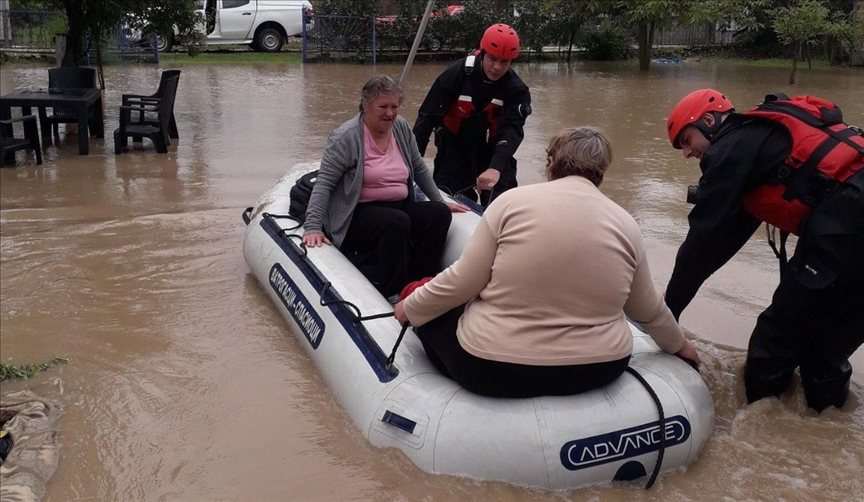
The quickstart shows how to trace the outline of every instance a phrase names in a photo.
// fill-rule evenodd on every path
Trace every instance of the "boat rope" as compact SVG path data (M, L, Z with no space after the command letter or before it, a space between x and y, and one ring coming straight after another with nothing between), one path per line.
M395 316L395 312L388 312L363 316L359 308L351 302L346 300L337 300L325 301L324 296L331 286L330 281L323 283L319 296L319 301L321 306L344 305L352 310L356 322L386 318ZM391 352L386 361L385 368L388 372L392 367L396 352L403 339L405 334L411 323L405 323L402 327L399 335L395 343Z
M319 292L319 302L321 306L343 305L349 309L353 315L355 323L370 320L381 319L395 316L395 312L388 312L363 316L359 308L350 301L338 299L329 301L325 300L325 295L332 285L330 281L325 281L322 286ZM303 240L303 236L298 234L290 233L302 226L302 222L295 216L288 214L281 214L263 213L262 217L274 219L288 219L293 221L297 224L292 227L279 230L278 234L284 238L292 238L299 241L299 246L302 251L304 260L308 258L308 248ZM387 371L391 371L397 350L402 341L407 330L411 324L406 322L403 326L390 354L386 360L385 367ZM251 212L251 208L247 208L247 212L246 213Z
M640 373L631 367L627 366L626 370L638 380L645 388L649 393L657 406L659 417L660 438L658 456L653 472L645 488L647 490L653 486L658 476L662 466L662 461L664 457L666 442L666 431L664 411L660 400L656 393Z
M455 192L451 192L447 187L443 186L437 187L449 195L454 199L471 191L475 192L479 199L479 194L477 190L476 185L471 185ZM489 199L491 201L494 194L494 186L489 189L490 194Z

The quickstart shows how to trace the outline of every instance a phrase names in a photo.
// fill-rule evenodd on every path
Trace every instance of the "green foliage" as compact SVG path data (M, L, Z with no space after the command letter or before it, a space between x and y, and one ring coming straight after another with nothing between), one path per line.
M448 48L467 51L478 48L480 40L485 30L492 24L501 22L510 24L514 21L512 14L505 11L496 11L494 0L473 0L464 4L464 11L450 16L445 9L451 3L447 0L436 0L433 6L433 14L424 33L424 40L428 44L433 39L439 41ZM389 18L384 22L379 22L376 28L380 42L384 47L409 48L413 42L427 4L427 0L393 0L394 4L397 8L397 15Z
M520 15L513 20L513 27L520 36L521 51L532 50L536 52L542 51L543 47L552 42L553 35L557 28L555 24L557 17L549 13L543 4L534 0L513 0L513 7Z
M70 358L55 357L47 362L39 364L15 365L4 363L0 363L0 381L4 381L16 379L28 379L33 377L39 373L60 365L70 363Z
M66 18L66 16L61 13L57 13L49 18L46 28L48 33L52 35L59 34L64 34L68 32L68 24Z
M826 33L828 29L828 18L829 12L827 7L817 0L797 0L793 5L779 7L773 11L773 28L781 42L785 45L789 45L807 43L812 44Z
M458 18L458 25L451 34L454 46L466 50L470 50L479 48L480 41L486 29L493 24L498 23L513 24L512 12L500 12L495 10L495 4L493 0L474 0L466 3L464 11L452 18Z
M380 2L377 0L317 0L313 3L315 14L323 15L344 15L367 16L376 16L380 13L379 6Z
M589 33L584 36L582 43L585 49L585 58L592 60L612 61L628 59L632 56L631 39L629 33L610 20L607 19L603 21L598 29Z
M93 40L98 53L99 48L98 44L117 28L118 22L122 17L133 27L162 35L171 34L176 27L182 40L191 48L204 41L195 28L200 16L196 10L198 6L196 0L57 0L65 10L69 28L68 32L67 49L64 65L75 66L81 61L86 39Z

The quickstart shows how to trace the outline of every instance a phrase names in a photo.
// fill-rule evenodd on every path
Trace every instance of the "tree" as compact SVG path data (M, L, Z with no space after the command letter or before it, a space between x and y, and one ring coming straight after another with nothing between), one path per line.
M792 68L789 81L790 85L795 83L798 62L805 52L810 65L810 48L828 38L850 39L852 35L851 25L843 13L831 13L828 7L818 0L797 0L793 5L778 7L772 11L773 27L783 45L792 46Z
M66 13L68 26L67 47L63 62L63 66L76 66L81 62L89 40L95 51L101 67L101 41L116 29L122 17L133 27L166 36L173 33L175 27L180 37L193 51L202 38L195 28L198 17L196 0L56 0Z
M568 48L566 59L570 63L572 56L572 49L581 34L586 23L605 13L609 2L601 0L587 0L576 2L569 0L544 0L539 12L547 18L545 29L547 34L558 38L554 41ZM526 0L526 4L531 3L531 0Z

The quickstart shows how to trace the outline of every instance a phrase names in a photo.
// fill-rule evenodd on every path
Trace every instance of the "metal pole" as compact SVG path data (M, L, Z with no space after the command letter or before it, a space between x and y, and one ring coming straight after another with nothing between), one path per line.
M410 52L399 81L399 84L403 89L408 76L409 71L424 34L426 28L434 5L434 0L429 0L427 6L416 35Z

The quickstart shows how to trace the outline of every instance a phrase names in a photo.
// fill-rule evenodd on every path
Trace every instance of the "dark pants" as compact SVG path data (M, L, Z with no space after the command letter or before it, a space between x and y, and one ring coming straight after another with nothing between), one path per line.
M464 304L415 329L431 362L444 375L454 380L468 390L477 394L494 397L526 398L547 395L569 395L581 393L610 383L618 378L628 367L630 356L610 362L564 366L537 366L500 362L479 358L465 351L459 343L456 333L458 321L464 311Z
M438 272L452 216L448 206L438 202L415 202L407 199L402 201L361 203L356 206L346 235L340 249L348 258L376 287L385 296L397 295L409 282L434 275Z
M477 177L489 167L494 148L489 148L484 137L473 141L466 137L454 137L446 128L436 133L436 144L437 152L434 162L433 178L438 186L452 195L461 194L474 201L478 201L477 193L472 189L476 184ZM479 202L485 207L500 194L509 189L517 186L516 174L517 162L512 157L509 164L505 166L494 166L502 172L498 182L490 191L480 191Z
M819 412L830 406L841 407L846 401L852 369L848 359L864 341L864 173L855 177L858 186L846 186L837 196L817 207L805 223L795 253L788 265L781 266L781 279L770 306L759 317L749 344L745 375L745 383L748 401L752 402L765 397L778 396L787 388L795 368L800 367L803 388L808 405Z

